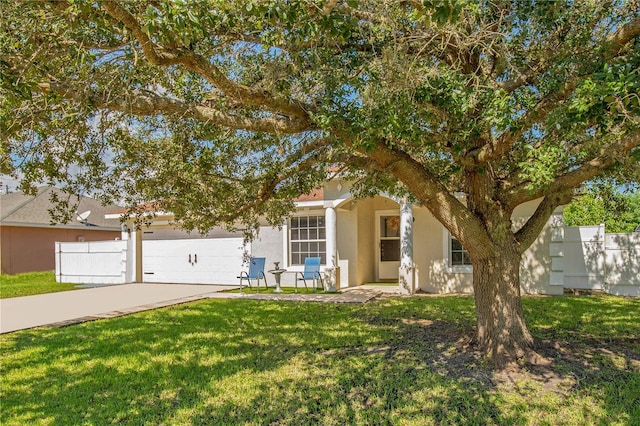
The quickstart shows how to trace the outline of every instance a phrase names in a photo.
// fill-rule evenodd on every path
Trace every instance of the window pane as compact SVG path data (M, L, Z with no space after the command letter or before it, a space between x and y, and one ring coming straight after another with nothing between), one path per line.
M451 245L451 250L450 254L451 266L458 266L471 265L471 261L470 261L468 253L464 248L460 242L455 239L456 238L451 237L450 241Z
M381 256L380 261L400 261L400 240L380 240L381 248Z
M325 219L324 215L316 216L299 216L291 219L291 224L289 237L290 247L290 256L292 265L303 265L306 257L322 257L322 262L325 263L324 259L326 247L325 238L326 240Z
M321 259L321 264L327 265L326 264L326 255L323 251L323 253L320 253L319 256Z
M399 237L400 220L399 216L381 216L380 218L381 222L380 226L381 232L381 237Z

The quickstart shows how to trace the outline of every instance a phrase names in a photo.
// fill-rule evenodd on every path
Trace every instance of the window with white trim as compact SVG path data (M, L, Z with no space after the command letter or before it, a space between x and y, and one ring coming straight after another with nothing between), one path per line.
M449 245L449 265L452 267L468 267L472 265L468 252L464 248L460 242L452 236L450 234Z
M303 265L307 257L321 257L321 264L326 264L326 241L325 216L316 215L312 216L299 216L291 218L289 229L289 245L290 265Z

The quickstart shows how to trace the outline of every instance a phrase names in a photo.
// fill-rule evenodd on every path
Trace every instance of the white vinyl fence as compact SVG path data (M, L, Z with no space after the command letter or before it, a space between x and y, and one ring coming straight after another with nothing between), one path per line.
M558 228L551 244L552 266L552 285L562 285L566 288L577 289L602 290L612 294L632 296L640 296L640 233L616 234L606 234L604 225L596 226L568 227Z
M133 251L129 249L130 241L115 240L113 241L79 242L56 242L55 248L56 264L56 281L65 283L118 284L133 282L127 271L127 255Z
M627 295L640 296L640 232L625 234L606 234L605 243L605 278L604 287L607 292L619 295Z
M602 290L604 281L605 271L605 259L604 255L605 249L605 229L603 225L598 226L566 227L564 237L564 286L568 288Z

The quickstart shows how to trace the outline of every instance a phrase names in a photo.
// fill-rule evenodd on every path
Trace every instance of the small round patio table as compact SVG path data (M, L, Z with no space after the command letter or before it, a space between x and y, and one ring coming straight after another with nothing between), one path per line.
M268 272L274 275L276 283L276 288L273 293L280 293L282 292L281 285L281 276L285 271L286 273L286 269L272 269L274 270L269 270Z

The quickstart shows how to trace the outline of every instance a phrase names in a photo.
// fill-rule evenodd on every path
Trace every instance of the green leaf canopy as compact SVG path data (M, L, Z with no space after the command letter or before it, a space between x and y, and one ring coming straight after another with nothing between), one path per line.
M554 206L567 200L568 191L595 176L612 170L620 181L638 179L639 23L634 2L448 1L444 2L316 1L242 1L117 2L105 1L30 1L5 3L2 8L1 125L4 172L21 172L25 182L67 183L73 191L95 192L136 205L150 200L175 213L187 228L206 229L220 222L254 222L257 215L266 215L274 224L292 208L290 199L319 185L332 169L353 182L359 195L382 191L409 196L426 207L457 236L465 240L465 228L482 228L483 215L498 214L482 204L499 205L506 214L525 201L547 197ZM464 208L452 194L465 193L468 207Z

